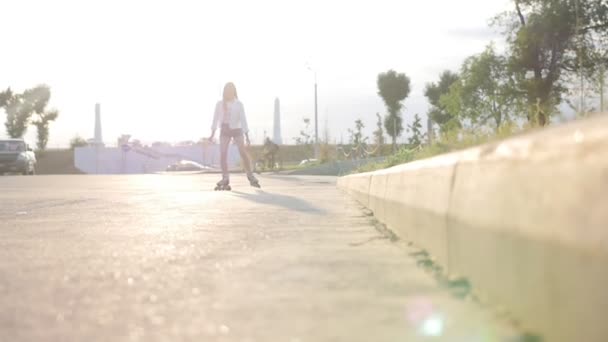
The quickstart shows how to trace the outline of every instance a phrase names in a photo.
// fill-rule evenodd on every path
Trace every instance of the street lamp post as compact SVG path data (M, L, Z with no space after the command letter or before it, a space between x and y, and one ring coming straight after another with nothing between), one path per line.
M315 144L317 145L319 144L318 135L318 114L317 95L317 80L316 73L315 71L315 76L314 93L314 97L315 105L314 103L315 121Z
M314 73L314 107L315 119L314 117L315 123L315 149L314 147L315 154L315 158L318 159L319 155L319 150L318 129L318 104L317 87L318 89L317 82L317 74L316 70L313 70L308 64L307 66L308 70L309 70Z

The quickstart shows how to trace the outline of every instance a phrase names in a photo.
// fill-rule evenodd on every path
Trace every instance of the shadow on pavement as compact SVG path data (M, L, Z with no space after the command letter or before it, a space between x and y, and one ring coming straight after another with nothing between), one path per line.
M313 205L306 201L299 198L280 194L266 192L262 190L257 190L256 193L247 193L236 191L232 191L232 194L244 199L254 202L262 204L282 207L286 209L312 213L322 215L326 213L326 211Z

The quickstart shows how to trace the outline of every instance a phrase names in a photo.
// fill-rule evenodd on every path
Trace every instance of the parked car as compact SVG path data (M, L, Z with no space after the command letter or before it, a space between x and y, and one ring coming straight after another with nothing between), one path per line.
M27 143L22 139L4 139L0 141L0 174L11 173L19 173L25 175L34 175L37 161L34 153Z
M299 165L302 166L304 166L316 163L319 161L316 159L304 159L306 160L302 160Z
M166 171L202 171L209 170L210 168L193 161L186 160L182 160L178 162L170 165L166 168Z

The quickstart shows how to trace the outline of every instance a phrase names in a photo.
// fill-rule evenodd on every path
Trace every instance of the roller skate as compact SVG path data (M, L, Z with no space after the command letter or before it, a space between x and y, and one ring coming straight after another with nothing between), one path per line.
M229 183L229 179L225 178L224 178L216 184L215 191L231 191L231 187Z
M249 181L251 186L258 188L262 188L261 187L257 178L252 174L251 174L247 176L247 177Z

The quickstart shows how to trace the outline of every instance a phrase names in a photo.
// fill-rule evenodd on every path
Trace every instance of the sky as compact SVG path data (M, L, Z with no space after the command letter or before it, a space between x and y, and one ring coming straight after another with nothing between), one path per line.
M52 88L50 107L60 110L60 116L51 126L49 147L66 147L73 136L93 137L95 103L101 103L104 141L113 145L120 134L128 134L144 142L198 140L209 135L214 108L225 82L234 81L246 111L253 141L260 143L265 133L272 135L274 98L281 98L283 142L292 143L303 127L303 117L314 119L314 84L316 75L318 86L319 136L327 128L332 141L348 140L348 130L357 118L363 120L368 135L375 129L376 113L386 114L385 106L377 94L377 74L391 69L408 74L412 81L412 94L405 100L403 114L407 123L418 112L424 119L429 106L423 94L425 84L435 81L444 69L457 70L466 57L479 53L492 41L500 43L503 38L488 24L492 17L510 8L510 0L395 0L341 1L321 0L291 1L270 0L242 1L66 0L22 0L3 2L0 20L3 47L0 53L0 89L11 88L18 91L44 83ZM32 126L25 137L35 143L35 130ZM5 123L5 114L0 109L0 122ZM1 128L0 137L7 136Z

